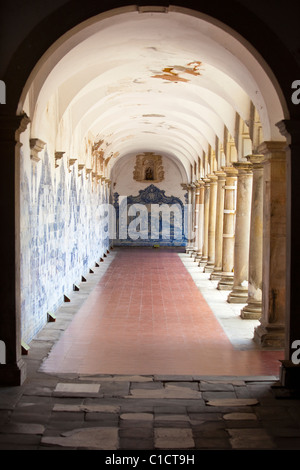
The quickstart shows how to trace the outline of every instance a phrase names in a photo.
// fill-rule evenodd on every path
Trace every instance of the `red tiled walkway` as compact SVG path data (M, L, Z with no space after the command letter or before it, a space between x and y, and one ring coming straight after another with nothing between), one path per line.
M172 250L140 248L120 250L95 288L78 312L69 326L54 347L44 364L42 370L49 373L71 372L83 374L146 374L241 375L278 375L281 352L252 351L239 351L235 350L177 254Z

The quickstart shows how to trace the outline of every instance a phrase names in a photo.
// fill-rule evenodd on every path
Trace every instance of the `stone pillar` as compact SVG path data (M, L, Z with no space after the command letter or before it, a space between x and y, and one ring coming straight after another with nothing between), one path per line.
M1 284L2 290L0 316L0 341L4 343L6 355L5 364L0 364L0 386L20 386L26 378L26 368L21 353L21 318L20 295L20 242L19 238L20 232L20 160L19 162L21 144L19 139L21 132L25 131L29 122L28 116L23 116L6 116L0 118L0 145L3 178L0 186L1 216L5 226L1 234L0 254L2 267Z
M207 263L208 259L208 238L209 216L209 211L210 189L210 179L206 178L203 178L203 182L205 183L204 188L204 213L203 234L203 240L202 257L200 262L199 263L199 267L205 267Z
M259 326L255 329L254 340L262 346L271 347L284 347L285 341L285 320L286 268L286 157L285 150L286 144L282 142L263 142L258 150L265 156L264 165L264 201L263 214L264 218L263 239L263 280L262 313Z
M204 219L204 182L201 180L198 181L199 186L198 191L199 189L199 200L198 221L198 240L197 244L198 246L198 250L195 257L195 261L200 262L202 257L203 243L203 233L204 227L203 229Z
M224 188L226 177L226 173L222 171L218 171L214 173L218 177L217 188L217 195L216 218L215 245L215 262L214 269L210 277L211 280L219 280L221 276L222 268L222 259L223 237L223 227L224 205Z
M300 187L299 183L300 165L299 154L300 156L300 121L292 120L284 120L277 124L281 133L287 140L286 153L287 163L286 167L287 173L287 249L286 276L286 284L287 288L286 297L286 313L285 352L280 371L280 381L282 386L292 390L300 390L300 357L299 350L300 328L299 301L300 271L300 252L299 248L300 230L299 218L300 210Z
M197 255L199 248L199 214L200 194L200 185L198 181L195 181L194 184L195 197L194 218L194 231L195 239L192 256L193 256L195 261L196 261Z
M237 162L232 165L238 170L237 189L236 212L235 241L234 252L234 273L233 288L227 299L229 303L246 303L248 296L248 269L250 233L251 210L252 190L252 164L249 162Z
M223 169L226 174L226 182L224 188L225 192L224 199L224 208L223 231L222 269L221 278L217 287L220 290L231 290L233 283L234 258L235 218L236 196L236 192L237 170L233 167L224 167Z
M241 317L245 319L260 319L262 312L262 259L263 255L262 251L263 245L263 162L264 156L260 155L250 155L247 160L252 163L253 183L251 213L250 239L249 254L248 288L248 293L247 304L241 311Z
M186 253L187 252L189 241L189 221L190 217L189 210L189 193L187 184L183 183L181 183L182 190L186 192L185 197L184 217L184 234L187 240L187 244L185 248Z
M217 183L218 177L212 174L208 176L210 181L210 190L209 209L209 213L208 236L208 260L206 265L203 272L209 272L210 274L213 270L215 262L215 248L216 216L217 194Z
M190 253L192 249L192 222L193 218L192 209L193 205L192 196L192 189L190 185L188 184L182 184L182 188L188 192L188 200L187 205L188 203L187 214L187 238L188 240L186 248L186 253Z
M189 253L191 258L194 254L195 250L196 237L195 236L195 215L196 195L196 187L194 183L190 183L189 188L190 186L191 193L192 205L191 224L191 236L190 240L191 240L190 244L190 248Z

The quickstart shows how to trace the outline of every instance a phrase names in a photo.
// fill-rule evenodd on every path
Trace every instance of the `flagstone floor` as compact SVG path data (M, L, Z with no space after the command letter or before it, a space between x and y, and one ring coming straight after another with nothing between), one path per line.
M253 329L255 325L250 321L240 319L237 308L242 306L229 306L216 288L208 279L208 275L201 274L196 264L186 254L174 249L130 248L115 249L105 260L106 266L94 269L103 270L94 287L79 307L76 298L81 294L75 293L70 303L62 306L61 315L68 311L74 314L71 322L61 335L42 365L42 371L47 373L112 374L159 374L242 375L278 375L282 351L263 351L256 347L251 339L253 331L249 333L249 326ZM209 284L210 294L206 291ZM244 338L245 330L248 336ZM195 273L199 276L195 280Z

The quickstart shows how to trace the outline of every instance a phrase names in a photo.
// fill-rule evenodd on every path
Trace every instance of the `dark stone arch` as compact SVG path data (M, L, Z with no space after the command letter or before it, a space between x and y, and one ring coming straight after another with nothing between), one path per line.
M214 19L218 20L235 30L255 48L270 67L278 81L287 103L291 116L300 117L300 109L291 102L291 83L298 78L297 73L299 67L293 53L281 42L276 32L253 11L256 7L248 8L237 0L227 0L223 2L216 0L207 1L185 0L174 0L170 2L163 0L142 0L135 2L124 0L108 0L101 2L95 2L91 0L86 0L83 5L82 0L71 0L54 10L45 17L39 16L39 9L34 10L34 4L38 5L41 0L36 0L27 6L32 8L31 14L37 20L35 25L25 38L19 44L17 50L13 53L7 69L2 71L2 78L7 86L7 92L6 105L1 106L0 113L8 114L15 113L24 86L31 72L38 61L52 44L64 34L84 21L94 16L111 10L128 6L136 6L150 5L167 7L171 5L193 10L208 15ZM291 18L300 13L299 1L289 0L289 8L287 12L286 2L282 2L285 13L290 12ZM5 2L1 2L1 17L6 18ZM12 35L17 35L17 31L12 22L11 27ZM18 8L18 2L14 2L16 6L15 15ZM289 23L285 14L285 25ZM9 43L6 39L5 43L9 48ZM288 36L289 30L287 26L286 32Z
M36 6L45 2L37 0L27 4L28 16L32 15L37 20L30 23L34 26L18 37L11 48L11 56L7 67L2 67L1 78L6 86L6 104L0 104L0 145L3 179L0 192L6 231L2 235L2 244L0 255L4 268L1 273L2 304L3 312L0 316L0 324L5 324L5 341L7 348L7 366L0 375L0 384L19 385L26 377L20 358L19 320L16 316L16 275L14 271L16 259L14 237L16 232L14 203L15 199L15 151L17 139L15 134L20 125L21 118L15 116L22 91L34 66L53 43L69 30L91 17L113 9L131 5L156 5L169 6L167 1L137 1L105 0L101 2L90 0L71 0L58 7L53 6L51 12L44 17ZM269 66L277 80L284 96L292 120L284 123L285 130L289 135L290 152L289 161L289 216L290 244L289 248L291 264L288 276L294 286L290 288L291 294L289 309L298 312L298 288L300 282L298 241L300 237L300 228L297 222L299 214L300 188L297 176L300 172L299 153L300 106L293 104L291 98L291 84L300 77L300 66L294 48L286 46L293 41L293 36L289 32L289 18L299 18L300 3L294 0L282 1L282 18L278 12L272 27L259 17L260 1L252 0L247 8L246 0L227 0L223 2L216 0L205 1L183 0L174 0L170 4L204 13L234 29L254 47ZM2 38L2 48L10 47L10 38L18 35L18 30L14 26L13 15L9 25L11 36ZM281 24L288 38L287 44L283 43L276 32L276 24ZM300 339L300 325L295 315L289 323L293 328L294 338L299 333ZM9 2L2 1L0 9L0 17L6 22L6 6ZM14 3L16 16L19 6L26 3L20 0Z

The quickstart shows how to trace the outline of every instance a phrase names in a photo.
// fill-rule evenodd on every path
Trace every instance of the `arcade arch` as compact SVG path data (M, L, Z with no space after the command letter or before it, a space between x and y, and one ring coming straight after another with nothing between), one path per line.
M68 195L70 206L75 196L69 188L75 188L78 205L81 192L86 200L93 198L94 205L111 200L118 172L114 171L126 157L144 152L156 152L179 167L181 189L187 192L190 205L189 241L187 250L203 270L216 276L216 267L225 279L220 278L219 288L229 289L228 301L235 301L233 291L242 296L245 304L253 294L254 301L261 304L261 326L256 335L262 345L283 347L284 343L285 286L281 282L285 265L285 141L276 124L289 117L284 97L272 72L252 46L235 32L217 20L184 8L174 7L154 10L131 6L100 14L80 24L57 41L38 62L25 86L19 103L18 115L26 114L30 121L20 137L22 162L27 184L28 205L40 194L44 208L51 208L52 219L44 220L48 228L62 221L57 217L56 203L64 192ZM258 248L250 263L261 266L261 279L254 280L261 285L250 285L251 289L260 290L257 297L247 289L246 302L244 284L250 281L248 264L236 263L237 257L249 262L249 247L258 229L251 228L251 211L257 204L259 198L261 223L260 230L262 259ZM100 255L91 245L88 253L79 247L73 230L76 249L68 254L73 263L70 277L64 285L65 289L70 288L83 268L81 261L85 256L86 262ZM59 304L62 293L49 278L49 293L36 293L45 299L45 308L50 295L57 289L52 306ZM29 243L32 234L21 210L21 247ZM262 168L264 196L252 191L254 174ZM28 339L42 326L43 318L27 331L28 319L23 314L23 323ZM21 276L20 305L24 305L30 286L23 285ZM101 250L105 251L111 241L101 235L98 227ZM25 274L29 262L26 254L21 261ZM274 259L275 252L283 260L279 269ZM64 235L64 243L70 235L70 225ZM276 220L269 217L276 205ZM79 186L76 182L77 177L83 179ZM86 210L86 221L92 215ZM241 207L246 198L248 206ZM52 246L56 250L53 235ZM68 183L63 187L64 177ZM217 205L224 200L224 206Z

